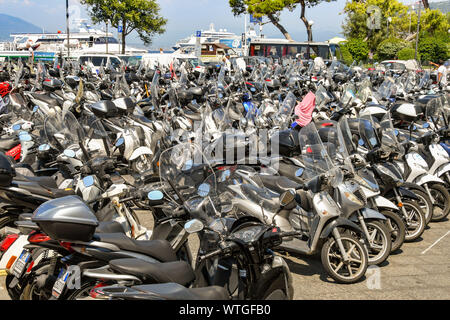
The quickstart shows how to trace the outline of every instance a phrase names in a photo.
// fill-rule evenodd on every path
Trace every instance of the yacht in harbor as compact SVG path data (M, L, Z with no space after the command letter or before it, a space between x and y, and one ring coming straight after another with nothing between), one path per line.
M68 47L70 50L70 57L75 58L84 54L99 53L120 54L122 51L122 46L112 33L93 28L85 19L76 20L76 27L70 31L70 39L68 43L67 34L59 31L55 33L14 33L10 35L13 41L0 43L0 57L25 57L30 55L29 48L32 47L35 52L35 56L41 56L45 58L50 58L57 54L67 55ZM125 53L132 55L139 55L147 53L149 50L125 46Z

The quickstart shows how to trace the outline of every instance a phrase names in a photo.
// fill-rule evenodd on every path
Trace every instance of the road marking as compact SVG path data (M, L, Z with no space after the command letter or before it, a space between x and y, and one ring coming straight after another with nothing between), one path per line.
M433 247L440 241L449 234L450 234L450 231L447 232L447 233L440 238L434 243L424 251L420 254L424 254L428 251Z

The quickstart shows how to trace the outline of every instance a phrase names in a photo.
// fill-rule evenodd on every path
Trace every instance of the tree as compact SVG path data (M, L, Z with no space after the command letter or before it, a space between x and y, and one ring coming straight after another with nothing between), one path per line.
M115 28L122 27L122 54L125 53L126 38L131 32L136 31L143 42L147 45L151 43L151 38L156 34L160 34L164 33L167 20L159 15L160 8L158 4L155 0L81 0L81 3L87 5L89 14L93 23L108 22Z
M370 50L375 50L382 41L391 37L406 39L410 40L415 38L414 34L417 29L418 17L416 12L410 11L408 7L397 0L369 0L363 1L353 0L347 2L344 12L347 16L342 27L344 35L348 38L361 38L367 40ZM448 19L441 11L428 9L421 13L420 30L427 30L427 33L432 34L448 30L450 26ZM380 8L380 23L377 29L371 29L367 24L368 10L371 5ZM391 21L387 21L390 17Z
M427 0L422 0L422 2L424 6L425 9L430 9L429 5L429 1Z
M308 41L313 41L312 30L311 26L305 15L306 11L306 7L312 7L320 4L318 3L335 1L337 0L229 0L230 7L235 15L239 15L244 13L248 13L252 14L256 17L261 17L265 16L269 19L271 23L275 25L285 37L285 38L292 41L292 38L284 27L280 24L279 15L284 9L288 9L290 11L294 11L300 5L300 18L305 25L308 37Z
M234 15L237 16L247 13L252 14L256 18L267 17L273 25L279 29L279 30L287 40L293 40L289 33L286 29L280 22L279 15L283 9L285 9L290 0L229 0L229 4L231 8Z

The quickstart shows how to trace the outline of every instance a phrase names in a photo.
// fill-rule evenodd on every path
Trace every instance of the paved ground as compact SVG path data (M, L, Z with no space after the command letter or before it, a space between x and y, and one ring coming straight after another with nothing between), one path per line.
M399 299L403 300L414 299L450 299L450 220L430 224L430 228L425 231L423 238L413 243L405 243L398 254L391 255L383 266L369 270L366 274L366 279L358 284L342 285L336 283L326 275L322 267L319 257L300 258L296 257L285 257L293 274L295 293L295 299L301 300L306 299L318 300L323 299L340 300L355 299L372 300ZM149 214L140 213L139 217L144 225L152 227L152 218ZM4 287L4 277L1 277L0 286L0 299L5 300L9 299ZM190 245L192 249L196 250L199 240L193 237Z

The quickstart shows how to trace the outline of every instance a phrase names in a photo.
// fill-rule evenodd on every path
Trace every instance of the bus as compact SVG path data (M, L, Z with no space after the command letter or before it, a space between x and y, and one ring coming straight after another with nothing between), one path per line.
M340 61L342 57L338 44L332 44L325 42L298 42L281 39L256 39L251 41L248 51L248 56L279 57L285 57L290 56L295 58L299 53L302 60L303 59L313 59L317 57L320 57L325 60L331 60L335 57Z

